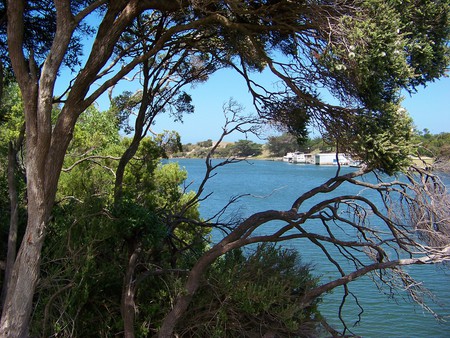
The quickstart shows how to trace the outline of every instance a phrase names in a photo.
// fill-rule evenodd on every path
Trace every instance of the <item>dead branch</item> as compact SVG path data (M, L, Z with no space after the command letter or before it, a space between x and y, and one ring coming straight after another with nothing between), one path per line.
M109 156L97 155L90 155L92 156L85 157L75 162L70 166L67 168L63 168L62 171L65 172L69 172L75 168L75 167L84 162L87 161L93 162L100 165L97 161L95 161L93 160L100 159L107 159L117 161L121 159L118 157ZM113 170L102 165L101 166L105 168L106 168L111 171ZM115 173L113 171L113 173L115 177Z
M357 179L370 171L365 169L348 174L333 177L323 184L305 193L294 202L292 209L287 211L269 210L253 214L239 224L225 237L201 257L191 271L186 284L186 294L179 296L172 312L168 315L166 324L174 323L186 309L199 284L200 277L211 263L226 252L252 243L271 242L280 242L290 240L307 240L319 247L325 257L338 271L341 276L312 290L303 299L305 306L317 297L337 287L344 287L344 294L339 314L344 326L348 330L341 313L347 296L352 294L347 287L349 283L365 275L377 277L380 282L389 286L391 290L401 290L409 295L412 300L437 317L439 316L426 304L423 296L428 292L401 268L410 265L437 264L450 261L450 238L448 234L448 195L442 183L432 174L412 168L410 172L394 181L383 181L381 175L375 175L376 183ZM360 194L350 195L339 195L316 202L307 211L302 208L311 198L334 191L343 184L350 184L363 189ZM355 270L348 272L330 250L329 245L334 246L342 257L353 264ZM279 224L274 232L255 235L255 231L263 225L277 220ZM377 193L381 207L373 200L364 196L368 191ZM306 226L314 220L320 220L320 225L313 222L306 231ZM388 272L393 278L386 279Z

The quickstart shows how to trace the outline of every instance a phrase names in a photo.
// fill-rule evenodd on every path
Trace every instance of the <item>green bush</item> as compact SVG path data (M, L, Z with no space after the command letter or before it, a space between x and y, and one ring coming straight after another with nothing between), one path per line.
M246 256L239 250L230 252L216 262L210 270L202 286L194 297L189 310L178 326L178 331L182 337L259 337L269 332L282 337L297 337L308 336L315 331L318 315L317 304L320 300L309 306L304 306L301 301L302 296L310 289L317 285L317 280L311 275L309 266L301 263L297 251L283 249L272 244L261 244L250 255Z

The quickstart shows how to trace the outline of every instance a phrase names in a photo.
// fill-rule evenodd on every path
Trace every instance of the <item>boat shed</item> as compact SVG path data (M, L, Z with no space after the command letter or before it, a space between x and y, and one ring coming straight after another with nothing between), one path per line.
M318 165L337 165L339 160L339 165L349 165L350 163L349 159L346 158L344 154L340 153L339 154L333 153L319 153L315 155L315 164Z

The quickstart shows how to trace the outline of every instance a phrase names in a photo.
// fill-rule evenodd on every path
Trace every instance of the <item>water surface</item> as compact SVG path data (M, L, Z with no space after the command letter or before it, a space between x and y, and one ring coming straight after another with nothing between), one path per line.
M213 193L200 207L202 217L207 218L215 214L231 197L244 194L250 194L231 207L226 216L235 218L248 216L255 212L271 209L289 210L294 200L301 194L319 185L336 174L336 166L295 165L283 162L263 161L252 161L234 164L219 168L217 175L211 179L206 188L206 193ZM366 337L450 337L450 322L438 323L431 315L418 306L400 297L391 298L382 293L390 290L379 290L369 278L365 277L350 284L350 289L357 297L364 310L358 325L351 328L354 333ZM437 266L409 267L410 272L436 294L442 307L434 305L434 309L441 314L450 314L450 270ZM316 247L304 241L297 240L283 244L299 251L303 260L314 264L314 273L321 276L323 283L337 276L335 270ZM342 294L339 290L325 296L320 308L321 313L326 317L329 323L339 328L340 322L336 315ZM190 189L196 189L204 175L205 169L204 161L195 159L178 160L181 167L185 167L188 172L188 182L191 183ZM359 308L351 296L345 308L345 317L349 326L358 320ZM354 187L343 186L337 193L346 194L360 192ZM356 169L350 168L341 168L342 173ZM311 222L310 227L315 230L319 225ZM217 240L220 234L215 231L214 235ZM268 226L276 227L276 223Z

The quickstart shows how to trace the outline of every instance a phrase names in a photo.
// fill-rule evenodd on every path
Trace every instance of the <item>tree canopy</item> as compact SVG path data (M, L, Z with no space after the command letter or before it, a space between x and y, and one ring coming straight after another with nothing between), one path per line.
M445 241L420 242L414 236L420 231L420 240L434 238L449 227L445 215L434 211L431 195L445 196L437 179L422 171L407 172L412 150L412 121L401 106L401 91L414 92L417 88L445 74L449 63L449 0L376 0L346 1L264 0L258 1L70 0L41 1L7 0L0 3L0 49L2 85L12 79L20 89L25 127L18 132L8 148L8 160L10 212L9 261L7 267L0 335L25 337L29 334L36 290L41 279L40 267L51 250L51 231L70 239L76 226L86 227L87 245L68 247L68 256L80 249L85 257L101 257L102 247L116 249L116 239L122 239L123 251L111 258L111 272L122 272L122 282L111 287L121 294L116 298L126 337L134 337L139 276L158 276L163 270L183 274L170 303L166 303L159 324L151 327L162 337L171 337L194 298L208 267L227 252L252 243L285 240L289 229L298 229L297 239L308 238L319 246L321 241L329 241L342 248L363 247L368 256L376 260L373 264L360 262L354 255L355 271L347 273L337 264L340 279L313 288L304 295L303 303L307 307L323 293L372 271L386 268L399 273L411 293L416 291L400 269L402 265L440 262L448 259ZM229 157L218 164L211 161L211 152L206 158L206 174L197 192L186 194L178 188L184 175L170 165L164 173L156 163L166 148L180 146L179 137L172 132L150 139L151 126L159 114L169 114L176 120L194 111L192 99L186 91L188 85L206 81L209 75L222 68L233 70L246 81L257 115L243 118L231 101L220 141L232 131L255 132L250 122L269 123L289 132L302 141L310 124L316 126L339 152L345 151L361 159L364 168L352 175L339 175L298 198L288 211L263 211L232 225L201 220L195 209L204 198L204 186L218 167L237 160ZM405 218L383 215L371 201L359 196L330 197L306 211L302 204L314 195L331 192L345 182L378 191L384 204L391 208L391 196L398 194L410 209L403 208ZM305 232L303 224L312 218L320 219L328 230L331 221L349 222L361 235L359 242L337 239L331 230L327 238ZM26 224L16 257L15 252L18 199L18 188L13 179L21 153L26 175ZM380 218L393 238L386 242L364 223L365 217L358 204L362 204ZM371 171L393 174L404 171L410 181L377 182L373 186L357 178ZM279 232L261 237L251 236L257 227L271 220L281 220L286 224ZM200 239L215 225L228 233L222 241L208 249ZM57 285L42 311L47 314L58 295L69 296L72 283ZM422 208L441 224L437 229L424 220L407 227L405 219L413 219ZM272 72L280 81L272 88L265 87L252 76L264 70ZM92 107L98 98L108 93L112 104L109 112L101 114ZM136 92L115 93L115 85L131 79L140 85ZM73 79L55 92L56 81L65 67L71 68ZM80 264L80 281L96 270L96 263L88 259ZM357 220L342 219L338 211L340 206L348 207L362 217ZM389 248L406 251L411 257L407 260L391 258ZM133 135L122 141L115 128L121 127ZM2 120L9 119L14 114L3 114L10 109L2 97ZM93 216L98 217L98 232L87 225ZM329 91L338 103L326 102L322 90ZM184 252L198 252L196 256L184 256ZM52 228L61 221L61 229Z

